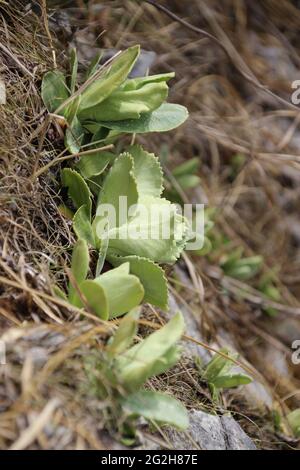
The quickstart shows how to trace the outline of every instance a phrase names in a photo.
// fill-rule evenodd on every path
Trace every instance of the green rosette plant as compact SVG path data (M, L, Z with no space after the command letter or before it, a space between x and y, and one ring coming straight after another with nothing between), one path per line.
M89 289L89 296L98 294L105 306L104 295L100 295L100 274L106 259L114 268L113 272L120 273L116 269L125 265L129 275L138 277L143 289L142 300L166 310L168 303L167 283L161 264L173 264L180 255L189 236L189 225L186 219L178 213L176 206L162 196L163 188L163 174L158 158L138 145L132 145L119 155L105 151L97 150L97 142L108 143L122 133L155 132L169 130L181 124L187 118L187 110L179 105L165 103L168 93L167 81L175 75L168 73L131 79L127 77L139 56L139 46L134 46L119 54L102 66L98 67L98 58L91 64L86 81L81 86L77 85L77 73L78 63L76 51L72 50L70 75L66 78L60 71L49 71L44 77L42 85L43 100L49 112L64 119L66 124L65 143L68 150L79 155L79 159L73 167L62 169L62 185L68 188L68 193L74 207L73 228L79 240L86 241L86 246L97 250L99 254L94 280L85 280L80 289ZM113 315L109 307L97 308L95 312L105 318ZM107 205L114 209L116 217L112 218L104 212ZM122 211L122 201L125 197L129 211ZM115 307L117 316L125 309ZM132 236L139 231L140 237ZM81 148L85 153L80 156Z
M158 158L138 145L131 145L120 154L104 151L97 146L113 143L119 135L169 131L187 120L188 112L183 106L167 103L168 82L175 74L168 73L132 79L128 77L139 55L139 46L134 46L120 53L103 65L99 66L99 56L91 63L84 83L77 84L78 61L76 51L72 51L69 77L57 70L46 73L42 83L42 98L49 113L63 127L66 150L78 157L73 165L61 170L61 183L67 190L72 206L64 209L70 215L77 240L73 248L68 293L56 288L55 293L79 309L85 307L105 321L125 314L114 336L92 368L87 368L92 382L96 368L100 370L114 398L113 409L122 410L127 422L131 423L140 415L151 422L168 424L184 430L189 423L186 408L172 397L142 388L149 378L166 371L178 361L181 349L176 345L185 330L182 315L177 313L166 325L137 344L131 346L137 331L140 304L147 302L166 310L168 304L168 287L162 264L172 264L178 259L189 237L190 229L188 221L178 211L176 205L163 197L163 174ZM91 273L90 250L98 252L95 272ZM98 380L96 387L105 398L105 388ZM105 261L109 262L111 269L103 269ZM126 210L122 207L125 199Z

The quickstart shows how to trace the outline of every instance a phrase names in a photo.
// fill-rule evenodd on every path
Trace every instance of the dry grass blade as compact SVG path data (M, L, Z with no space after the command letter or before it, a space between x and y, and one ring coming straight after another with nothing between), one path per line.
M43 410L30 426L25 430L14 444L10 448L10 450L24 450L33 442L48 423L52 416L56 408L59 406L60 402L57 398L52 398L47 404Z

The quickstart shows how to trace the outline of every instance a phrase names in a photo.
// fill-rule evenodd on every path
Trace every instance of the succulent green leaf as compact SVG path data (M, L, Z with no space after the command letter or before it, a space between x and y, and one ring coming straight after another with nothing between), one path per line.
M103 101L117 88L123 83L133 67L136 60L140 52L140 48L137 44L136 46L131 47L117 56L107 67L101 77L91 82L82 93L82 98L80 108L81 111L88 108L95 106Z
M102 188L103 180L102 174L97 175L93 176L86 180L91 191L93 195L97 198L99 197L99 192L100 192Z
M97 145L101 142L105 141L106 137L107 138L110 131L110 130L106 128L101 126L97 126L97 128L96 132L91 133L93 134L91 141L91 143L95 143L95 145Z
M207 365L204 373L204 377L208 382L217 397L217 390L224 388L230 388L250 383L252 381L251 377L243 374L230 372L234 365L232 359L236 359L238 355L235 353L231 353L226 349L219 350L225 355L228 356L228 359L222 355L216 354Z
M103 120L98 122L98 124L113 130L123 133L139 133L162 132L168 131L176 128L185 122L188 116L188 112L185 107L177 104L167 103L163 103L159 108L149 113L142 114L139 119L129 119L121 121L107 121ZM86 120L84 123L84 127L88 128L96 122L92 120Z
M208 254L212 251L212 243L210 239L208 237L204 236L204 240L202 248L198 250L194 250L194 254L201 256L204 256Z
M60 214L64 216L67 220L72 220L74 215L74 212L68 207L64 204L60 204L58 207L58 210Z
M79 118L81 121L90 120L97 122L108 121L120 121L130 119L139 119L142 114L151 112L158 108L167 98L168 94L168 87L166 83L162 81L155 83L148 83L137 89L125 89L121 87L116 90L107 98L99 104L93 107L85 109L79 113Z
M168 364L168 358L173 359L174 355L170 355L170 349L173 348L184 332L184 321L182 315L178 312L164 327L147 337L147 338L131 348L124 354L116 359L116 369L121 382L126 389L132 391L136 390L147 381L147 379L156 373L160 364L165 363L164 371L174 363Z
M79 94L77 97L76 97L65 107L64 116L66 120L69 124L70 125L72 124L76 117L78 109L80 103L81 97Z
M176 261L184 247L186 240L188 229L187 222L185 218L178 214L176 206L165 199L147 196L140 199L134 216L125 224L117 228L110 230L109 236L110 238L108 254L123 256L128 256L133 254L143 258L147 258L159 263L172 263Z
M97 70L97 68L101 59L103 55L103 51L99 51L94 57L91 61L89 66L86 72L86 80L90 78Z
M100 284L97 283L93 280L84 280L80 285L80 290L87 301L88 304L92 311L104 320L107 320L109 315L108 302L105 291ZM82 307L85 305L81 301L81 299L77 297L78 307Z
M107 346L106 351L110 357L114 357L122 353L128 349L133 341L137 333L140 310L139 308L134 308L125 316L123 318L120 323L111 343Z
M69 91L66 84L66 80L64 74L57 70L53 71L50 71L45 74L42 81L42 88L41 93L43 101L46 107L49 112L54 113L62 104L69 96Z
M79 239L74 246L72 256L71 267L71 271L75 281L78 285L85 280L88 272L89 266L89 253L87 244L85 240ZM73 299L76 294L76 290L70 281L69 288L69 299L72 304Z
M229 354L229 350L224 348L219 351L224 355L221 355L216 353L206 366L204 375L205 379L209 382L214 382L218 375L222 374L223 375L232 368L234 364L231 359L236 359L237 354ZM226 357L222 356L225 355L228 356L228 360Z
M222 267L227 275L236 278L243 280L248 280L254 277L259 271L262 265L263 257L258 255L258 256L249 257L235 260L236 259L229 259Z
M70 89L71 95L75 92L75 88L77 79L78 61L77 52L75 48L74 47L71 51L70 62L71 75L70 82Z
M228 254L225 254L221 259L221 263L222 269L226 270L229 269L235 265L237 261L241 259L243 254L243 247L238 247L238 248L234 250Z
M109 318L113 318L121 315L129 311L140 304L142 302L144 295L144 290L140 281L136 276L129 274L129 263L124 263L124 264L101 275L93 281L100 285L103 289L108 300Z
M255 256L254 256L246 258L239 260L239 265L242 266L246 266L244 265L251 267L251 268L256 270L260 269L261 266L263 262L263 257L259 255Z
M133 160L129 153L125 153L120 155L115 161L110 171L105 179L100 196L100 205L105 204L109 204L114 207L116 216L116 221L110 221L110 228L117 227L125 222L127 214L121 214L120 197L126 198L127 208L138 203L138 197L137 184L134 176L133 165ZM120 220L120 214L124 216L125 220Z
M240 385L243 385L248 384L252 381L251 377L248 376L243 374L227 374L225 375L221 375L215 378L212 383L213 383L214 387L218 389L223 388L229 388L236 387Z
M300 437L300 408L294 410L287 415L287 420L295 436L296 437Z
M178 177L176 177L177 182L183 190L198 187L201 181L201 178L196 175L190 175L186 174L188 175L182 175Z
M54 286L53 287L53 291L56 296L62 300L67 301L68 301L68 298L66 294L61 288L56 285Z
M98 152L93 152L89 154L86 154L81 157L79 161L76 165L76 167L80 172L85 179L88 179L94 176L100 175L106 168L110 162L114 159L115 155L109 152L100 151Z
M168 350L164 356L163 356L158 360L157 360L153 366L152 372L152 376L156 376L166 372L167 371L176 364L177 364L180 358L182 351L182 350L181 346L175 345Z
M123 410L131 417L138 417L140 416L151 422L155 422L159 424L165 424L173 426L179 430L183 430L187 429L189 422L187 411L183 404L182 404L172 396L149 390L142 390L129 396L122 401Z
M84 205L86 208L89 216L91 209L91 194L87 184L80 174L74 170L66 168L61 171L62 184L68 188L68 193L74 204L77 209Z
M100 274L104 265L105 259L106 259L109 241L107 234L109 230L109 222L107 218L105 221L104 219L104 231L100 241L98 241L99 245L99 252L97 264L96 269L96 276L97 278Z
M169 72L167 73L159 74L148 76L143 77L139 77L128 79L123 83L122 88L124 90L136 90L141 88L145 86L146 85L155 83L166 82L175 76L175 72Z
M65 137L65 145L71 154L75 154L80 152L80 150L85 131L81 124L75 115L72 122L66 130Z
M144 150L141 146L137 145L133 145L128 148L128 151L133 158L134 162L134 174L136 181L139 195L146 196L160 197L163 187L163 175L161 167L158 159L153 153L149 153Z
M194 157L179 165L172 171L173 175L177 177L185 175L189 175L193 174L198 170L199 166L199 159L198 157Z
M75 244L73 250L71 264L71 268L72 274L74 278L78 284L85 280L88 272L89 266L89 253L87 244L85 240L79 238Z
M88 209L85 204L77 210L74 216L73 221L73 228L75 233L79 239L83 239L90 245L95 248L96 246L96 241L94 235L93 229L90 221L90 217L88 213Z
M148 302L162 309L166 310L168 307L168 296L167 281L163 269L149 259L136 256L119 257L111 255L107 258L114 266L118 266L120 263L129 262L130 266L130 272L139 278L145 290L144 302Z

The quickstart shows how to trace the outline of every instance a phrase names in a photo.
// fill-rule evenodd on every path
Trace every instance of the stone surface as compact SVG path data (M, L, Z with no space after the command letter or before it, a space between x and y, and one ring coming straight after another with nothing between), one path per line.
M232 416L221 416L220 419L223 427L226 445L226 449L235 450L256 450L256 446L246 433L245 433L241 427L237 422Z
M213 415L197 410L190 411L190 425L186 433L181 433L172 430L168 432L168 436L175 449L182 450L194 450L198 449L207 450L255 450L256 446L239 425L231 416L220 416Z
M190 424L189 429L185 433L172 430L168 431L168 436L174 448L180 450L192 450L196 449L211 450L222 450L229 449L233 450L256 449L255 445L232 416L218 416L210 414L197 410L192 410L190 413ZM178 302L170 292L169 304L170 306L168 314L171 318L179 309L184 316L186 327L186 334L201 342L205 342L201 334L198 321L189 309L183 304ZM253 382L247 386L247 391L242 397L251 395L253 403L260 403L260 407L271 405L272 401L264 386L257 382ZM206 364L212 357L211 353L201 346L191 341L184 341L184 350L189 355L200 358L203 364ZM176 267L176 272L182 281L188 283L183 271ZM235 349L229 338L224 338L225 346L230 346ZM217 348L219 345L212 345Z

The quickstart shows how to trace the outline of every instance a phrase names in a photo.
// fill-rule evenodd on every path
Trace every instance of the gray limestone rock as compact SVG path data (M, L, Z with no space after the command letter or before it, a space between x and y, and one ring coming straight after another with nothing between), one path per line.
M218 416L210 414L197 410L190 411L190 425L186 433L181 433L171 430L168 432L168 436L175 449L182 450L195 450L199 449L204 450L255 450L256 446L239 425L232 416Z

